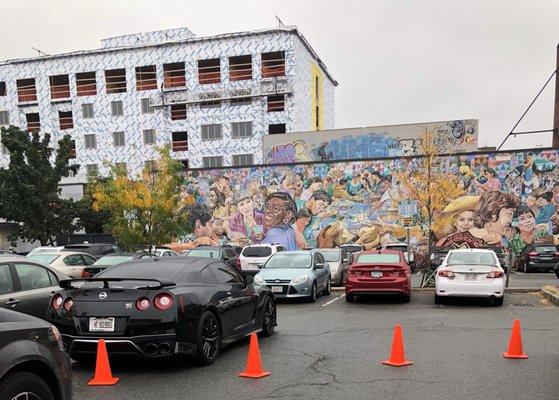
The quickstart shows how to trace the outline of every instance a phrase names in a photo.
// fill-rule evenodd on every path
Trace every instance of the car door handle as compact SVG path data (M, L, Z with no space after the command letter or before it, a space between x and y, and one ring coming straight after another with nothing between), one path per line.
M20 303L20 300L10 299L4 303L8 306L9 306L13 307L19 303Z

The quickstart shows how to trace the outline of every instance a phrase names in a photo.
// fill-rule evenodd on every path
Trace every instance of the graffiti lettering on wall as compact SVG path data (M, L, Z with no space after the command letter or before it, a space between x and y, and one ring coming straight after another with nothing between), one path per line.
M219 170L192 171L188 174L184 194L186 202L193 205L188 208L194 235L183 239L182 249L202 244L235 243L241 245L253 243L280 243L289 249L313 247L332 247L353 241L371 249L381 244L406 238L398 210L398 202L407 198L406 188L397 178L419 168L420 158L401 159L259 167ZM536 153L515 153L453 156L439 159L436 168L458 177L463 195L448 200L448 204L435 218L433 229L438 245L453 247L506 246L519 253L526 244L559 233L559 152L550 150ZM426 226L418 225L411 229L412 243L426 242Z

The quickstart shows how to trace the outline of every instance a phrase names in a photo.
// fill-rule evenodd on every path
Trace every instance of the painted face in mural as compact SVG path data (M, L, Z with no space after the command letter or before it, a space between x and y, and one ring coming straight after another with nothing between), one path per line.
M536 203L536 198L534 196L530 195L526 197L526 205L529 207L533 207Z
M530 232L534 230L536 225L535 222L535 218L532 213L527 212L518 216L518 227L521 232Z
M237 205L238 210L243 216L248 217L252 217L253 215L254 206L253 201L251 198L247 198L238 202Z
M513 216L515 209L516 208L503 208L499 211L498 222L503 226L510 226L512 223Z
M461 212L455 217L454 224L457 232L466 232L470 230L474 225L474 212L470 210L466 210Z
M288 220L287 211L285 206L285 202L279 198L271 198L266 202L265 209L265 222L268 227L272 227L284 224L284 221Z
M311 198L308 202L307 208L311 213L313 215L317 215L325 211L329 203L321 199L315 199Z

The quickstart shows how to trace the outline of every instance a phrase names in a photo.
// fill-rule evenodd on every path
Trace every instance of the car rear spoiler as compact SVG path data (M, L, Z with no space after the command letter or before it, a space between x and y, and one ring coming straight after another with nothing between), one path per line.
M137 288L140 289L152 289L156 290L161 288L175 286L176 283L168 281L163 281L156 279L127 278L82 278L78 279L72 279L60 280L59 285L61 288L66 289L76 288L77 287L72 285L77 282L82 282L86 283L93 282L103 282L103 288L109 288L109 282L137 281L144 282L150 282L157 283L154 285L148 285Z

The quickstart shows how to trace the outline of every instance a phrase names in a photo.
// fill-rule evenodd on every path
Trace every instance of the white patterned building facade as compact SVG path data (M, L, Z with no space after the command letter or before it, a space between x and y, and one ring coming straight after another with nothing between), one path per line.
M315 52L295 27L280 27L272 29L199 37L185 28L123 36L104 40L100 49L26 59L10 60L0 64L0 126L14 125L29 131L50 132L55 143L65 134L70 134L75 144L75 158L72 163L79 166L76 178L84 178L86 174L96 172L102 175L107 171L106 161L122 166L132 175L137 174L148 163L157 157L157 147L170 144L173 156L190 168L259 164L263 163L262 137L269 134L334 128L334 91L337 84ZM0 151L0 167L6 167L10 159L3 147Z

